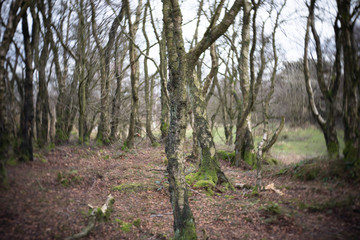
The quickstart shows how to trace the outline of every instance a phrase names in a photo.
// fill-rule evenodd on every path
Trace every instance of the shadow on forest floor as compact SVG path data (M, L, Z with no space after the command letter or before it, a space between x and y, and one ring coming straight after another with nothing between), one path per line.
M113 146L100 148L72 146L58 146L50 151L38 151L34 162L7 167L11 189L0 191L0 239L63 239L78 232L87 225L89 210L88 204L95 206L101 206L110 192L115 198L114 208L109 221L98 223L86 239L170 239L173 235L172 223L173 219L169 199L166 166L166 158L163 148L146 146L131 151L121 151L119 147ZM360 195L359 185L349 184L343 180L311 181L302 181L283 175L277 176L274 171L265 171L263 180L266 185L272 183L283 195L273 191L257 192L251 189L243 188L225 192L215 192L215 196L208 196L198 189L190 190L190 202L196 221L199 239L204 239L205 235L211 239L357 239L360 235ZM221 161L222 167L225 172L234 183L252 185L255 181L255 172L230 167L227 162ZM194 170L194 164L187 163L187 172Z

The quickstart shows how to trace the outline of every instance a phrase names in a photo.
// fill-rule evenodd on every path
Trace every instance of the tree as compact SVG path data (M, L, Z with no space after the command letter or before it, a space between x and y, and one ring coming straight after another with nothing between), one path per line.
M2 36L0 47L0 182L3 186L7 184L7 179L4 160L6 156L10 142L9 139L10 138L8 129L7 128L7 124L5 104L5 80L6 70L4 64L5 64L6 56L9 50L11 42L13 38L16 31L17 26L22 16L27 9L29 2L23 4L24 0L17 0L11 2L8 16L7 21L4 32Z
M146 133L151 142L151 144L155 144L156 143L156 139L152 132L151 126L152 122L152 112L153 100L154 78L156 76L152 76L150 81L148 70L148 66L147 62L148 60L145 56L144 61L144 72L145 90L145 94L146 116ZM147 12L149 8L149 0L145 5L144 15L143 20L143 26L142 30L146 43L146 49L145 53L148 57L150 50L150 44L149 39L146 32L146 24Z
M263 187L262 180L262 163L264 155L268 153L271 148L275 143L284 126L285 120L283 116L278 128L269 138L269 130L268 128L270 115L269 111L270 103L272 97L274 93L275 85L275 81L277 72L278 64L278 57L275 36L276 36L276 32L279 26L279 18L283 9L286 4L286 0L285 0L281 6L280 10L277 11L276 18L271 37L272 50L274 61L271 74L270 81L270 86L267 94L263 102L263 139L259 142L256 155L256 169L257 171L256 186L261 188ZM262 29L261 37L262 41L262 45L265 46L267 40L266 40L264 35L265 21L264 21ZM271 7L270 14L274 5L272 1ZM260 57L264 58L263 53Z
M137 50L135 44L136 34L140 21L141 14L142 0L138 0L138 5L136 11L136 17L134 23L132 22L129 2L128 0L124 0L123 3L126 10L125 10L128 22L129 30L129 50L131 70L131 92L132 98L130 119L129 126L129 130L127 139L124 145L129 148L134 148L134 139L137 117L138 119L139 98L138 94L139 82L139 66L138 55Z
M116 33L124 14L124 4L121 8L118 14L113 21L111 28L109 32L108 41L105 47L103 48L99 37L99 33L97 29L95 5L93 0L91 0L92 26L93 35L95 40L99 55L100 61L101 93L101 109L100 121L98 129L97 137L97 142L108 144L110 143L110 132L109 103L110 81L109 77L110 73L110 62L112 50L116 37Z
M340 24L340 36L343 55L343 63L344 79L343 86L344 90L343 99L343 112L344 134L345 146L344 153L345 161L355 166L358 171L360 168L360 101L359 103L360 95L360 68L357 45L355 39L354 28L360 13L360 5L358 1L354 1L356 5L352 6L352 0L337 0L337 5Z
M199 130L198 137L202 153L202 157L198 174L206 181L213 184L220 182L219 175L224 176L215 158L215 147L204 110L205 109L203 96L193 75L195 66L201 54L223 34L233 22L244 1L239 0L235 1L232 7L225 15L220 23L216 25L210 25L201 41L192 48L186 54L185 50L181 27L182 19L181 10L178 1L163 0L163 16L168 56L169 72L169 80L168 89L170 96L170 125L166 148L166 152L168 160L169 184L169 188L174 216L174 230L176 239L196 239L195 222L188 201L188 197L184 173L184 157L182 153L184 144L185 136L187 107L186 84L190 84L192 103L195 114L195 121ZM220 10L215 12L219 14Z
M261 82L265 66L265 60L263 56L260 57L261 60L258 68L259 68L257 75L255 77L255 52L257 44L257 27L256 22L257 12L260 5L261 1L256 2L252 1L252 3L247 2L244 4L243 23L241 35L242 37L242 44L240 52L240 56L238 59L239 64L238 69L240 80L240 85L242 96L241 100L235 93L237 105L238 113L236 127L235 152L235 159L233 164L236 166L240 166L244 161L248 163L253 163L255 159L254 150L254 142L251 129L251 115ZM253 9L252 24L252 28L253 36L251 50L250 47L250 42L251 9ZM262 44L260 51L260 55L264 55L264 44Z
M38 3L38 7L42 15L44 26L43 43L43 47L41 52L40 57L37 57L38 60L36 64L38 72L39 87L36 104L36 119L37 143L39 147L43 147L44 145L48 143L48 129L50 109L49 104L48 90L47 85L46 70L47 62L49 57L50 51L49 51L51 28L50 29L52 6L52 2L49 0L48 3L48 10L46 14L45 9L45 3L41 2ZM40 26L40 20L38 15L35 20Z
M21 161L33 161L33 152L34 120L33 90L33 74L34 70L33 66L34 54L34 49L37 47L39 39L39 23L35 20L36 16L35 9L35 5L34 3L29 7L33 21L32 28L32 32L30 36L27 16L28 18L26 11L22 17L22 28L23 38L25 53L25 69L24 92L24 99L22 108L20 126L21 135L20 158Z
M323 56L321 47L320 38L315 27L314 11L316 0L312 0L310 3L305 37L304 54L304 71L306 88L308 95L309 103L314 117L317 121L324 135L328 154L331 157L337 157L339 154L339 143L337 138L337 134L335 122L336 110L335 103L336 105L336 98L340 82L341 73L340 58L339 31L336 23L334 24L336 45L336 56L334 64L334 72L328 82L326 84L323 62ZM315 103L314 96L310 80L310 76L308 62L308 56L309 34L310 28L316 44L316 53L317 57L316 64L317 81L319 85L321 93L325 101L326 110L325 111L325 118L319 111Z

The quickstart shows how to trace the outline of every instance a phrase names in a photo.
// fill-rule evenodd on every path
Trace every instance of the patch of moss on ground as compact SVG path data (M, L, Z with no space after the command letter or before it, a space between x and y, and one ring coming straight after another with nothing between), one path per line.
M298 179L307 181L316 180L326 180L330 179L339 178L351 179L352 177L350 173L351 169L347 168L346 162L341 158L332 159L327 157L319 157L315 158L304 160L298 163L287 166L279 170L275 175L279 176L282 175L288 175Z
M83 181L83 177L79 175L78 171L76 170L71 170L67 172L58 172L57 175L57 181L62 185L65 187L67 187L71 185L72 184L79 184Z
M217 158L230 162L233 162L235 158L235 151L231 152L220 150L219 149L216 153Z

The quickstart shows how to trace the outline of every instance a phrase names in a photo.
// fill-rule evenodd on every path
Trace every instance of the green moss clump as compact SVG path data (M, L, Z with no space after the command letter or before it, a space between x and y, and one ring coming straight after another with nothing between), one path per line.
M168 127L169 127L167 123L165 121L161 126L160 128L161 132L167 132L168 131Z
M127 233L131 231L131 228L133 224L131 223L126 223L126 222L121 220L121 219L116 218L115 221L120 225L120 229L124 232Z
M175 232L175 239L178 240L196 240L197 238L195 224L193 220L190 220L185 222L185 225L181 233L179 230L176 230Z
M245 152L244 159L245 162L249 165L253 167L255 167L256 163L256 154L250 151L246 151L248 152Z
M214 182L213 182L209 180L200 180L196 182L193 186L195 188L201 188L206 189L206 193L209 195L214 195L214 191L212 190L216 187L215 186Z
M161 144L157 142L153 142L155 143L152 143L152 147L159 147Z
M121 150L127 152L129 151L128 143L126 140L121 147Z
M6 161L6 165L12 166L16 166L18 163L17 159L15 157L11 157Z
M141 222L142 221L138 218L134 220L132 224L136 227L139 228L140 228Z
M264 210L266 212L270 214L277 215L282 213L282 209L281 208L277 203L274 202L270 202L260 207L260 210Z
M35 158L39 160L41 161L39 162L46 163L47 163L47 160L42 154L36 153L33 154L34 158Z
M65 133L66 132L60 129L56 129L55 138L57 142L64 142L68 140L69 138L69 136Z
M83 177L79 175L77 170L71 170L67 172L58 172L57 175L57 180L59 183L65 187L67 187L71 185L72 184L79 184L83 181Z
M233 162L235 158L235 151L231 152L223 151L224 150L220 150L216 152L217 159L218 158L226 161Z
M216 172L209 171L206 173L205 174L200 171L197 171L199 172L189 174L185 177L187 182L189 185L193 185L194 188L201 188L205 189L208 195L213 195L214 193L214 189L216 185L215 183L219 180L218 179L216 173Z

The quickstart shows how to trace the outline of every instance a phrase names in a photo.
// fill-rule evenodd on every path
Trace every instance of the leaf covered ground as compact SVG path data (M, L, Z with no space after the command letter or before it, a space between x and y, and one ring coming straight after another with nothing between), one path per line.
M153 147L144 145L134 150L122 151L119 146L101 147L84 147L67 145L59 146L47 151L38 151L34 162L8 166L10 189L0 189L0 239L63 239L81 231L87 224L89 216L89 205L101 207L110 193L115 197L115 203L109 220L98 223L86 239L170 239L173 235L172 223L173 219L169 198L166 168L166 158L163 146ZM343 180L333 179L302 181L283 175L278 176L274 170L265 172L263 178L265 185L272 183L284 196L270 190L259 193L250 188L238 188L234 191L217 192L212 196L207 196L205 192L199 189L190 189L190 204L196 220L199 239L360 239L360 195L359 184L349 183ZM227 162L221 161L222 168L234 184L242 184L253 185L255 181L255 172L230 167ZM187 162L186 174L194 170L196 164Z

